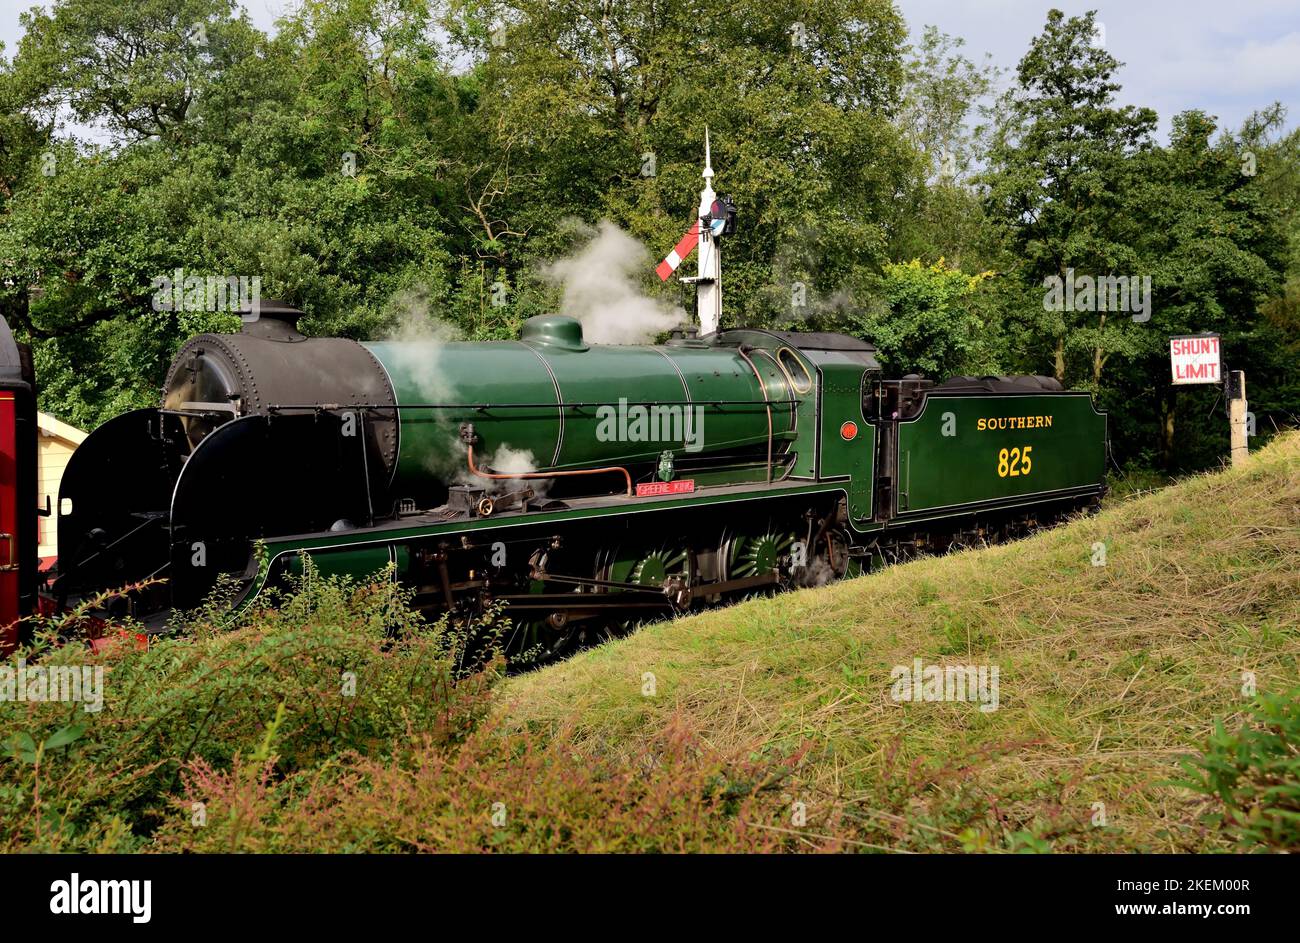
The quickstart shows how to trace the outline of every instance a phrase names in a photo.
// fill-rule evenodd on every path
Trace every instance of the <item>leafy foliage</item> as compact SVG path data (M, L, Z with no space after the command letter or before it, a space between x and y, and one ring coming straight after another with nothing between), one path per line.
M240 851L574 850L752 851L778 848L786 838L771 826L785 811L776 789L799 757L731 759L706 748L684 726L671 727L633 759L580 760L563 735L509 733L486 721L502 666L493 653L491 620L454 630L422 622L386 575L369 584L319 576L308 561L303 578L275 604L244 614L233 626L218 601L190 616L185 635L138 644L127 626L91 650L80 640L75 617L48 624L36 645L18 652L5 667L12 683L21 667L103 670L101 709L86 711L87 702L0 699L0 725L6 732L0 760L0 850L120 852L147 850Z
M1004 256L997 267L1024 286L1025 305L1004 311L1004 333L1022 352L1018 363L1095 390L1119 421L1113 431L1120 460L1160 461L1169 470L1204 467L1226 448L1226 425L1218 422L1207 440L1200 421L1185 432L1176 417L1206 411L1206 391L1174 390L1168 378L1168 335L1212 331L1222 334L1227 366L1254 374L1253 365L1270 361L1274 348L1260 333L1260 305L1280 288L1285 242L1273 204L1252 168L1242 161L1243 144L1226 133L1214 142L1215 122L1197 110L1174 116L1170 145L1160 148L1153 139L1156 117L1152 110L1116 105L1118 61L1092 40L1096 27L1094 14L1068 18L1054 10L1018 67L1016 85L1004 96L984 183L986 213L999 233ZM1150 280L1149 310L1137 315L1087 306L1064 310L1044 304L1045 278L1070 279L1074 274Z
M984 334L985 325L969 301L982 282L994 273L986 272L971 276L947 267L941 257L935 264L924 267L918 259L904 264L886 263L881 288L885 303L858 316L862 335L872 338L880 353L882 364L891 374L918 372L932 376L951 376L965 365L985 359L990 355L979 350Z
M1300 687L1280 694L1261 694L1252 706L1244 723L1237 730L1228 730L1220 720L1201 754L1184 762L1189 787L1213 800L1215 810L1208 815L1211 824L1225 829L1245 851L1293 851L1300 847Z
M462 637L440 625L425 627L394 583L383 580L367 585L315 576L310 567L299 585L276 604L247 613L233 626L217 605L194 615L185 637L161 638L141 649L128 630L94 651L78 643L74 617L46 626L35 645L16 652L8 665L16 676L18 665L102 670L102 710L86 710L92 703L5 699L0 706L9 751L18 761L0 766L0 782L8 802L0 847L21 843L50 850L93 849L103 840L115 847L131 848L156 826L164 797L179 786L182 767L195 762L222 764L257 754L273 720L278 768L282 773L317 764L343 751L382 754L416 729L434 746L459 743L486 713L488 691L500 673L498 664L468 661Z

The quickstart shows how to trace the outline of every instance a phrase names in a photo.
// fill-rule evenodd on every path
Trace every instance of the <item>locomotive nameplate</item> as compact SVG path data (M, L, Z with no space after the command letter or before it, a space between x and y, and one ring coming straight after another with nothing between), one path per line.
M662 496L693 493L695 489L695 480L687 479L665 482L657 482L641 483L636 486L636 497Z

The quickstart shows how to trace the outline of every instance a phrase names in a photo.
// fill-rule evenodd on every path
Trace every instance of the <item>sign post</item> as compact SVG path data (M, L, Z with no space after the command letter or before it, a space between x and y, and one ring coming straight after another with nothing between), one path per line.
M1207 333L1194 335L1178 335L1170 338L1171 379L1174 385L1223 383L1227 394L1230 425L1231 460L1234 467L1244 463L1248 455L1247 440L1247 403L1245 395L1244 371L1230 371L1225 381L1221 361L1221 346L1219 334Z
M1239 466L1245 462L1248 456L1246 415L1247 406L1244 371L1229 371L1227 385L1229 410L1231 449L1231 462L1234 467Z

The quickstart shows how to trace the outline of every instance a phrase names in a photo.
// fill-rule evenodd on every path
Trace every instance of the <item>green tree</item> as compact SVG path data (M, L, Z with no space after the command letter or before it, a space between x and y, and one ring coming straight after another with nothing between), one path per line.
M1121 386L1130 389L1134 371L1145 378L1142 399L1160 403L1160 454L1167 468L1180 464L1176 459L1177 416L1183 403L1199 412L1208 411L1209 403L1198 401L1197 395L1168 384L1168 336L1181 333L1216 332L1222 336L1225 368L1247 368L1260 352L1260 304L1280 287L1285 241L1256 174L1243 173L1242 145L1228 135L1215 140L1216 123L1202 112L1190 111L1175 117L1169 146L1140 154L1130 167L1132 178L1126 189L1128 210L1122 218L1140 272L1151 274L1153 289L1150 322L1135 323L1121 316L1119 329L1107 336L1091 330L1080 331L1073 340L1091 354L1097 376L1112 351L1117 351L1135 368ZM1218 395L1218 389L1199 393L1199 400Z
M946 257L955 266L978 266L989 250L981 197L971 185L972 173L987 154L991 132L986 102L1001 72L987 60L978 65L963 54L964 40L941 33L936 27L928 26L907 60L898 124L921 157L914 166L915 173L896 205L889 251L893 259Z
M477 101L471 122L476 131L462 169L475 252L518 262L567 252L565 217L611 218L650 246L667 251L688 225L697 202L706 125L710 127L718 191L736 195L743 234L726 246L726 315L732 324L806 321L830 309L826 304L791 305L792 285L802 282L814 300L828 301L858 269L873 269L884 259L889 206L916 155L892 122L902 84L902 22L891 5L871 0L740 2L721 5L692 0L617 5L595 0L515 0L499 4L459 3L451 30L475 57Z
M55 3L48 13L37 7L20 17L25 30L16 61L18 79L30 98L30 109L53 116L65 105L81 123L102 123L122 139L177 138L197 116L207 91L228 70L251 54L258 34L231 0L76 0Z
M0 213L12 196L38 153L48 145L53 128L50 122L42 123L24 110L27 100L20 83L4 53L4 44L0 42Z
M1274 215L1287 242L1283 285L1262 304L1252 375L1247 380L1252 407L1265 420L1293 425L1300 421L1300 372L1294 368L1300 361L1300 128L1286 132L1287 109L1277 103L1250 116L1238 134L1243 172L1255 172L1267 209Z
M263 297L283 298L305 308L305 329L361 337L381 331L401 313L392 301L417 285L437 301L449 293L440 132L450 84L423 34L428 12L413 3L349 2L308 4L271 42L239 20L221 20L221 4L113 8L96 0L62 0L47 14L34 14L13 72L30 94L25 114L38 115L55 100L71 103L80 121L112 127L118 142L109 148L63 139L50 146L51 162L30 159L5 206L0 236L0 302L7 317L36 344L45 407L81 424L93 424L118 411L152 402L175 348L192 333L237 324L228 312L154 310L155 281L180 267L187 275L260 278ZM243 40L244 53L194 77L159 83L147 55L165 60L186 31L179 25L209 9L207 40L216 44L225 30ZM109 73L67 65L104 35L140 53L128 69L119 55L105 60ZM197 63L211 67L212 53L203 52ZM166 126L147 124L142 115L155 115Z
M1069 278L1075 272L1096 276L1129 275L1140 271L1132 244L1116 227L1126 211L1125 184L1131 178L1125 162L1151 147L1156 115L1149 109L1115 105L1117 60L1095 42L1095 12L1067 19L1060 10L1051 10L1045 26L1017 67L1016 83L1000 104L1000 121L990 153L985 204L991 223L1001 231L1013 263L1010 270L1028 284L1042 284L1047 277ZM1103 312L1046 310L1041 306L1018 315L1029 321L1040 357L1062 383L1068 379L1067 355L1079 331L1087 329L1103 350L1120 326ZM1101 366L1094 359L1093 382L1099 382Z
M917 372L939 380L965 371L981 374L989 372L986 326L972 300L980 285L994 273L988 272L970 275L946 266L942 258L932 265L924 265L918 260L900 264L886 263L878 287L880 303L868 306L854 318L861 333L873 341L887 373L894 375Z

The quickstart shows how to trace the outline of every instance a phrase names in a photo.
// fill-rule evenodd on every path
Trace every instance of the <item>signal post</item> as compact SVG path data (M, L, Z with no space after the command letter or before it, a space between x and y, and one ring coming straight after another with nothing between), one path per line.
M1230 453L1232 466L1244 464L1248 456L1248 418L1244 371L1237 370L1229 371L1225 378L1221 363L1221 344L1219 335L1211 333L1192 335L1178 335L1170 338L1171 376L1173 385L1223 383L1227 399L1230 428Z

